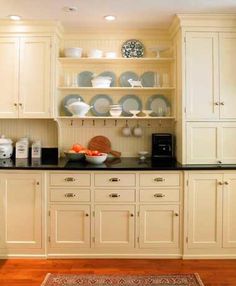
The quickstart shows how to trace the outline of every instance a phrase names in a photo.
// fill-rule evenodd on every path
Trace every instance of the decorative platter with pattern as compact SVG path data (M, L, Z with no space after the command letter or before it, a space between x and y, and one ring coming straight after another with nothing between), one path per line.
M132 40L127 40L127 41L123 43L121 50L122 56L125 58L140 58L144 56L144 46L139 40L131 39Z

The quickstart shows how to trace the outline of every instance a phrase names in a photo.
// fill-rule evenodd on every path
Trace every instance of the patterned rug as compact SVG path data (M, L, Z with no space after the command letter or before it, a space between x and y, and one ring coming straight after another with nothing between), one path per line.
M154 275L143 276L135 275L124 275L120 276L116 275L83 275L61 274L47 274L45 279L41 286L112 286L173 286L177 285L180 286L204 286L198 274L188 274Z

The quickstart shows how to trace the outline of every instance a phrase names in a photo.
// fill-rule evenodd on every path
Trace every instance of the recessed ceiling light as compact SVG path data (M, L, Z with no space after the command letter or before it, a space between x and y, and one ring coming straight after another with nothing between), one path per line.
M63 10L66 12L70 12L68 13L73 12L77 12L78 11L78 7L74 6L65 6L64 8L63 6Z
M21 20L21 16L17 15L9 15L8 18L12 20L17 21Z
M109 21L113 21L117 18L113 15L107 15L103 17L105 18L105 20Z

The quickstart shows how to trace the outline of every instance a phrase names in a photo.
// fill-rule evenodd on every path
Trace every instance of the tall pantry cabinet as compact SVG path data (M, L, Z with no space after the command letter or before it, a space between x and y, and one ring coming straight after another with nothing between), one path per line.
M0 76L1 86L0 107L0 118L49 118L53 117L54 90L55 84L56 58L58 54L59 29L57 25L48 23L40 24L29 22L27 25L23 23L19 25L10 24L1 26L0 31Z

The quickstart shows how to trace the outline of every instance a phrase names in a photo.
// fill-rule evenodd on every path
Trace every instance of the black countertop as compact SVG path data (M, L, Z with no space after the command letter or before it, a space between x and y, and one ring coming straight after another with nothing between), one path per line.
M167 170L171 171L186 170L236 170L236 164L228 165L223 164L219 165L215 164L209 165L183 165L175 161L170 162L156 161L149 159L141 161L137 158L108 158L106 162L99 165L95 165L89 164L84 161L68 161L63 158L52 158L49 155L41 160L15 159L17 160L7 159L0 159L0 169L3 170L63 170L67 171L72 170L95 170L120 171L124 170L137 171Z

